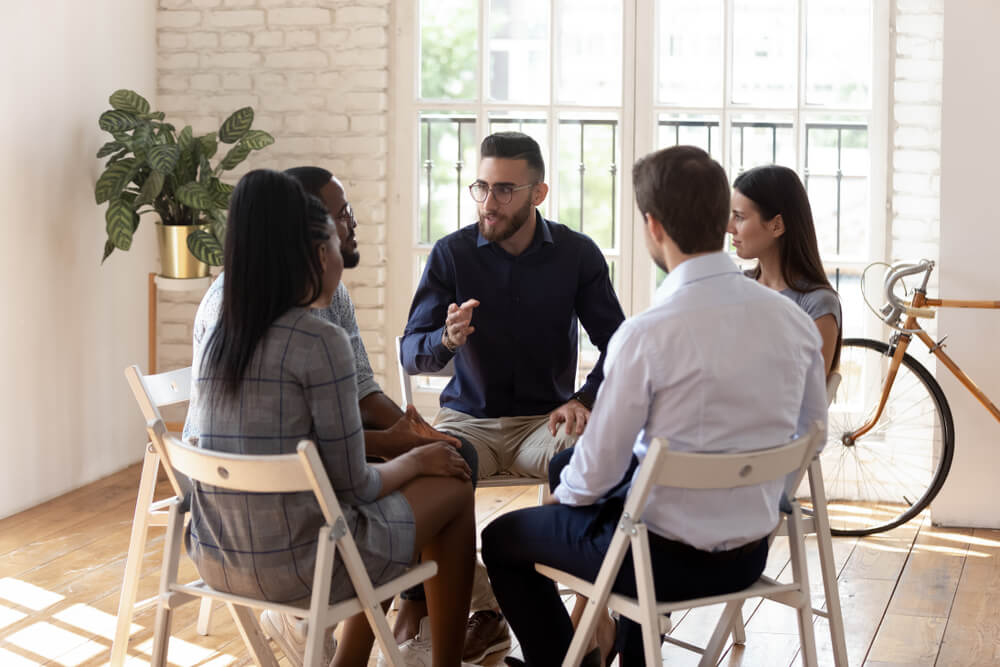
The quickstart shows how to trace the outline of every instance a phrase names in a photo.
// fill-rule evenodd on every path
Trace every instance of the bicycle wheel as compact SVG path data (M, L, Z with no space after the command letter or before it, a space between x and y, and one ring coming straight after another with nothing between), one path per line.
M880 419L871 430L856 439L853 435L875 413L892 355L889 345L880 340L844 339L840 362L841 384L829 410L827 443L820 457L833 534L860 536L888 530L909 521L927 507L942 486L950 468L954 450L954 427L951 412L940 386L927 369L909 355L904 356Z

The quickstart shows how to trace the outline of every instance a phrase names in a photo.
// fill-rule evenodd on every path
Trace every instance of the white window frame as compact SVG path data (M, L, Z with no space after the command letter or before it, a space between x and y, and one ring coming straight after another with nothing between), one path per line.
M644 16L655 17L656 0L623 0L623 32L621 121L619 128L618 210L614 251L605 254L617 263L617 287L627 316L637 313L649 306L653 281L653 266L648 257L631 181L631 166L639 155L655 149L657 120L660 111L719 114L722 165L730 164L732 114L772 111L792 116L795 127L795 170L801 174L805 155L805 127L801 120L804 108L805 46L805 3L809 0L798 0L798 105L792 109L775 109L731 104L731 49L734 0L724 0L724 86L718 108L656 106L655 20L638 20ZM387 291L386 335L388 340L403 331L418 275L419 258L430 250L418 243L419 170L420 140L417 121L421 109L429 106L418 101L420 82L419 1L393 3L391 90L391 128L387 248L387 282L394 287ZM888 219L891 168L888 131L891 102L890 80L892 65L890 30L894 8L885 0L872 0L872 36L871 109L859 111L868 115L870 225L869 259L885 259L891 237ZM484 96L488 79L488 54L480 47L478 57L480 101L474 103L450 101L430 105L475 113L480 137L490 110L538 111L540 106L488 102ZM558 118L561 111L605 111L619 107L567 107L556 104L554 75L550 79L550 105L546 105L549 124L549 162L557 154ZM480 0L479 28L483 46L489 0ZM860 270L863 266L833 258L827 266ZM550 15L550 63L554 63L556 28ZM558 201L557 178L548 178L552 190L547 200L551 207Z

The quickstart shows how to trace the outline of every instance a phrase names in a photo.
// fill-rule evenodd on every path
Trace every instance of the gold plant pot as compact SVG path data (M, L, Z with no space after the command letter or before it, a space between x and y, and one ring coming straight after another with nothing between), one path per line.
M165 225L161 223L156 223L160 251L161 267L161 275L170 278L201 278L209 275L209 266L195 258L188 249L187 238L195 230L209 230L209 225Z

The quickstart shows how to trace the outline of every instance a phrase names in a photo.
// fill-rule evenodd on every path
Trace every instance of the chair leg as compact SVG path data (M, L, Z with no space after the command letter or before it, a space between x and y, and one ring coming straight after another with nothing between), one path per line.
M197 625L197 631L200 636L208 636L211 630L212 600L206 597L201 600Z
M800 586L800 598L797 612L802 658L805 667L817 667L817 656L813 622L813 615L804 542L801 525L801 511L797 503L792 502L793 511L791 516L787 519L793 578Z
M149 444L144 458L137 497L118 608L115 632L113 640L110 662L111 667L121 667L126 657L134 606L136 599L149 522L149 508L154 497L159 458L152 449Z
M699 665L703 667L717 664L737 616L741 613L743 600L735 600L727 603L711 637L703 652Z
M232 616L239 632L255 663L259 667L279 667L267 639L263 634L252 611L246 607L227 602L226 605ZM311 627L309 635L314 634ZM322 656L322 649L318 655Z
M158 603L154 626L154 635L151 662L151 667L166 667L167 663L167 652L171 632L172 612L165 601L161 599Z
M734 644L742 645L746 644L745 624L742 612L742 604L736 613L732 627L732 636Z
M831 638L835 667L848 667L845 631L840 601L827 504L820 462L817 458L810 466L808 470L810 488L813 501L814 519L826 604L826 610Z
M635 573L638 598L638 605L640 610L644 656L647 665L657 665L662 663L662 655L659 617L656 611L656 598L649 547L647 528L644 523L635 528L636 533L631 540L632 551L635 567Z

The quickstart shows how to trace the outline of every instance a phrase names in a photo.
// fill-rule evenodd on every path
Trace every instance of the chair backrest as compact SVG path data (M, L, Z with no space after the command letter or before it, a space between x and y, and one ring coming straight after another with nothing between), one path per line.
M132 365L124 369L125 376L147 425L156 421L163 422L159 408L177 404L189 400L191 385L191 366L157 374L143 376L138 366ZM182 496L185 488L179 481L170 466L165 463L164 468L175 495ZM151 441L157 454L163 459L162 444L151 437Z
M826 389L827 391L828 405L831 405L835 401L836 394L842 379L841 374L836 370L830 372L830 374L827 379Z
M210 485L231 490L255 493L280 493L313 492L328 523L332 523L342 513L314 443L308 440L299 441L296 454L260 455L245 455L212 451L190 445L168 433L162 420L154 420L146 425L153 440L162 444L164 456L173 469L191 479Z
M190 397L191 381L191 366L167 372L143 376L137 365L131 365L125 369L125 376L138 404L146 422L160 418L159 408L187 401Z
M743 487L789 477L791 473L803 474L815 455L820 444L821 422L812 426L807 434L788 443L770 448L737 453L698 453L673 451L669 449L667 441L660 438L653 439L624 508L633 516L639 515L653 486L658 485L689 489L723 489Z
M397 366L399 377L404 409L413 403L412 388L412 378L403 366L401 345L402 337L396 337L395 339L397 358ZM454 375L454 357L441 369L434 372L423 372L419 375L443 377L450 377Z

